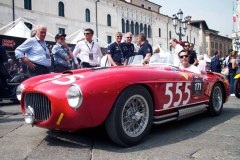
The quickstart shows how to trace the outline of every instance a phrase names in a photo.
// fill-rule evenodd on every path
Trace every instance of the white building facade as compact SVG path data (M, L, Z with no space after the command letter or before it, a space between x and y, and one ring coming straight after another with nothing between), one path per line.
M26 21L25 23L31 28L31 23L35 25L42 24L48 27L48 32L54 35L60 32L65 32L69 36L68 42L69 42L76 37L78 31L82 31L86 28L92 28L95 33L95 40L99 43L101 47L105 47L110 43L115 41L115 33L119 31L125 33L129 31L136 35L141 32L145 33L150 44L153 46L161 44L163 48L171 50L167 42L172 38L178 39L173 26L172 18L159 12L162 6L145 0L67 0L11 0L13 1L0 0L0 24L0 28L8 24L19 17L23 17ZM200 28L190 25L189 25L182 40L192 42L195 44L195 48L198 53L205 53L206 49L203 44L205 41L203 36L200 36ZM54 41L54 37L48 36L47 40ZM135 41L134 37L133 41Z

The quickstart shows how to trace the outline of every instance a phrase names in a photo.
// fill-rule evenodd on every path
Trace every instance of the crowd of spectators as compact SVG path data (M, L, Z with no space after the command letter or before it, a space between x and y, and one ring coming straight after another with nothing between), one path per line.
M45 39L48 28L43 25L39 25L32 33L30 38L25 41L16 48L14 58L10 57L7 62L7 67L9 75L22 74L29 74L32 76L44 74L52 72L62 72L68 70L82 68L88 68L100 66L103 54L99 45L93 39L94 31L90 28L84 29L84 38L79 40L74 48L70 48L65 41L66 34L56 34L55 38L56 44L50 48L46 45ZM231 89L231 93L233 96L233 89L234 77L240 65L240 59L238 53L232 50L224 57L220 58L220 51L216 51L213 57L208 57L205 55L197 54L194 49L194 44L187 41L179 42L175 38L169 40L169 46L173 48L174 59L173 61L175 66L182 68L198 68L199 73L208 70L219 73L225 74L228 78ZM107 60L111 66L123 65L126 59L136 54L143 55L143 64L147 64L151 55L155 53L161 53L160 47L157 47L153 52L152 46L149 44L145 34L141 33L136 37L136 41L139 48L137 51L132 41L133 36L131 32L125 33L125 41L123 42L123 34L120 32L116 32L115 37L115 42L108 45L107 52L106 62ZM14 61L15 57L18 61Z

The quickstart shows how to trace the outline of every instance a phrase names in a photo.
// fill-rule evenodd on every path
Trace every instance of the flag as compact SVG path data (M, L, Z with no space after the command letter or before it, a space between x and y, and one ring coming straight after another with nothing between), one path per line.
M233 3L233 22L236 22L236 14L234 6L234 1Z

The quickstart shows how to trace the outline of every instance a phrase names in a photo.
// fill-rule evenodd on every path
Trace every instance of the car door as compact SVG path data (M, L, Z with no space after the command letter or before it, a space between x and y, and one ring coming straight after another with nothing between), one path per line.
M159 83L159 86L157 95L158 101L155 103L160 105L157 106L157 110L166 110L168 109L181 107L190 105L194 105L200 103L204 103L207 101L207 97L204 93L205 87L204 83L205 79L204 75L192 73L193 72L187 72L183 71L179 70L181 71L166 71L162 77L164 80L164 82Z

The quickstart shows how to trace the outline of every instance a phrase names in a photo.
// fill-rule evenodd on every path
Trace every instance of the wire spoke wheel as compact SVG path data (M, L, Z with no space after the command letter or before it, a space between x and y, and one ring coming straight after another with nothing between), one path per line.
M223 96L224 98L223 91L221 84L217 83L216 83L213 88L212 91L210 98L210 104L209 102L208 112L209 112L211 116L216 116L220 114L222 110L223 106L223 100L224 102Z
M139 136L145 129L148 123L149 115L149 108L148 104L146 100L143 96L139 95L135 95L135 96L130 97L126 103L125 103L122 114L122 125L123 129L128 136L133 137Z
M139 143L143 139L144 139L149 132L152 124L153 112L153 105L152 98L147 89L139 84L135 86L131 86L125 89L118 97L108 117L105 122L106 129L109 136L114 142L122 146L131 146Z
M213 99L212 97L213 103L213 107L216 109L214 110L219 110L223 104L223 97L221 89L218 85L217 87L214 88L213 93Z

